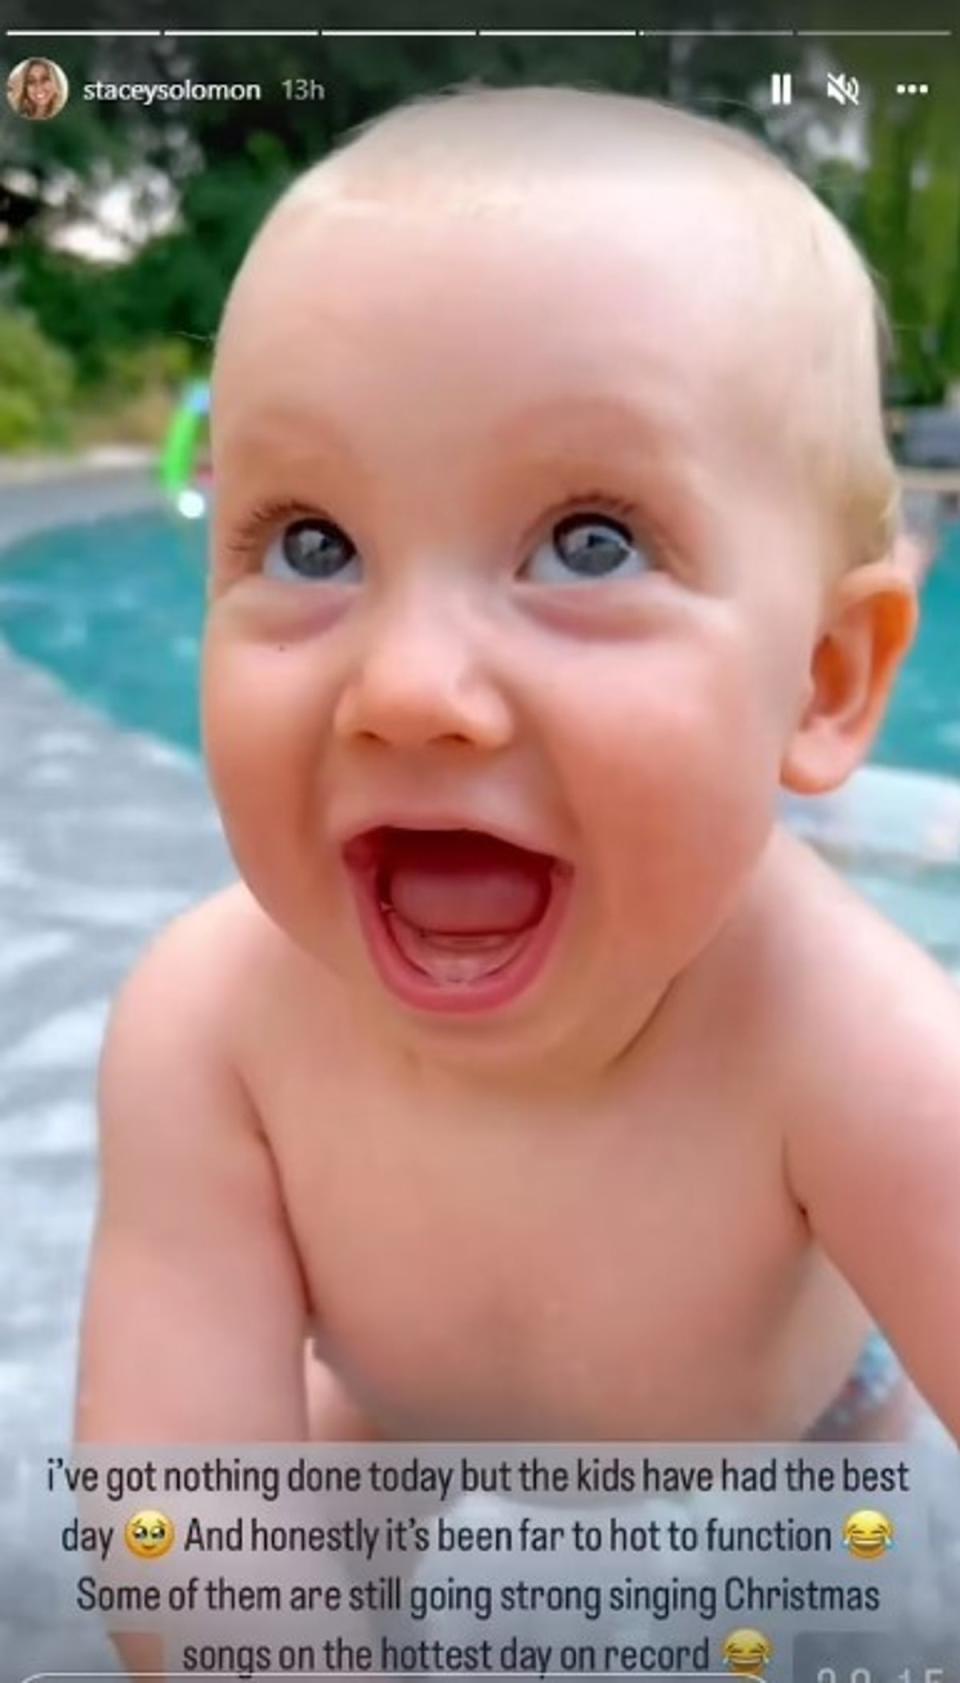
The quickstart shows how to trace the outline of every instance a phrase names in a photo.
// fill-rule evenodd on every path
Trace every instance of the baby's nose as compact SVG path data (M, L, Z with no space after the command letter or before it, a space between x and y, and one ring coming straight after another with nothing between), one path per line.
M514 735L512 713L508 700L483 657L476 638L440 613L418 612L410 608L372 627L339 696L333 728L341 738L367 737L404 748L416 748L432 742L457 742L491 751L506 745Z

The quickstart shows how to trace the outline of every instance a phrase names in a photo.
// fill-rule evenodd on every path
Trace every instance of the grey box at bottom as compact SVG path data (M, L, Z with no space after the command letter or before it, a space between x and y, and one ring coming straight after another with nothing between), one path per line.
M871 1631L863 1633L846 1631L833 1634L820 1632L800 1634L794 1638L792 1683L960 1683L960 1650L942 1641L925 1645L921 1634L903 1637L897 1633ZM768 1683L776 1683L779 1676L773 1664Z

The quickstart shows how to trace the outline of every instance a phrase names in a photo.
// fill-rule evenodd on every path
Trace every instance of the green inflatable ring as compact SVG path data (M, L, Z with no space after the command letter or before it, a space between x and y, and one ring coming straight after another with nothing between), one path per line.
M181 506L184 493L193 490L201 499L203 494L195 491L195 469L198 450L209 412L209 386L204 382L198 382L190 387L173 418L164 443L159 466L160 483L168 497L181 512L186 512ZM202 504L192 512L203 512Z

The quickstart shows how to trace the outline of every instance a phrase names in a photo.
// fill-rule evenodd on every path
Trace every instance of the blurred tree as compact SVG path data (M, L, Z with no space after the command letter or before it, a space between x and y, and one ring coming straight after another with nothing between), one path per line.
M19 268L22 298L51 333L80 348L85 375L98 366L97 337L105 350L117 339L144 332L175 331L210 339L230 279L265 209L298 171L327 152L336 140L406 97L471 81L497 84L566 82L676 98L763 130L754 92L795 49L787 43L748 40L734 56L722 40L671 41L662 37L638 42L574 40L436 39L311 41L154 39L57 44L75 95L62 116L52 123L3 122L0 178L22 195L15 218L8 218L5 256ZM83 86L99 81L182 82L187 79L260 88L260 98L137 105L82 99ZM79 227L117 242L116 188L124 194L129 247L109 271L103 263L87 266L93 295L88 309L80 298L84 268L50 256ZM303 101L287 97L289 86L303 76L325 88L325 98Z
M71 372L68 356L48 341L30 318L22 313L0 308L0 449L7 450L26 446L61 445L67 438L68 408L71 391Z
M916 40L890 47L890 42L859 38L842 42L842 67L860 80L867 120L864 162L857 170L835 171L821 182L824 195L848 224L875 271L886 298L895 331L897 357L892 395L901 400L940 402L950 377L960 373L960 100L960 61L939 42ZM898 94L897 85L910 82L929 86L927 96Z
M227 287L255 228L290 178L352 129L410 95L464 83L564 82L655 95L738 123L768 138L820 190L848 222L887 289L901 347L898 377L908 396L937 396L951 370L960 372L960 179L957 168L960 95L940 46L927 47L928 76L938 96L909 106L894 93L890 41L698 36L653 35L634 40L510 39L192 39L165 37L58 42L57 52L75 91L66 112L52 123L26 123L5 115L0 123L0 259L45 333L71 350L84 384L102 378L117 349L165 335L183 336L201 361L209 349ZM120 105L82 98L83 85L99 80L179 83L186 80L257 85L260 98ZM708 13L713 28L756 29L784 21L775 0L719 0L712 6L647 0L645 26L695 29ZM824 54L870 89L862 158L825 157L811 137L837 142L850 115L824 97ZM611 0L551 0L544 28L633 26L633 7ZM531 27L539 0L486 0L484 26ZM60 247L79 233L112 237L117 254L110 263L66 255ZM769 75L774 71L794 71L795 104L788 112L769 107ZM416 22L427 28L453 26L446 0L419 0ZM328 0L324 23L356 26L362 0ZM263 23L258 0L234 0L226 25ZM283 85L304 77L324 87L323 99L289 99ZM896 27L899 0L873 0L875 27ZM809 28L829 25L830 0L809 0ZM165 23L159 0L142 0L139 24ZM290 0L284 20L314 24L313 7ZM125 0L103 0L97 11L118 26ZM911 74L920 75L922 54L911 55ZM365 0L372 26L378 0Z

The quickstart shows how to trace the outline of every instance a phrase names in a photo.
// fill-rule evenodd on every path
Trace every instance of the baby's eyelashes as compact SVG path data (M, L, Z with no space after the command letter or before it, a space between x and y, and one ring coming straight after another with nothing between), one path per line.
M362 581L363 559L347 531L323 513L307 514L290 504L260 508L239 529L230 549L257 562L264 577L283 582L354 584ZM549 585L587 585L643 577L656 564L645 546L635 539L628 523L600 509L587 507L565 513L550 525L548 534L535 543L530 538L516 576L526 583Z

